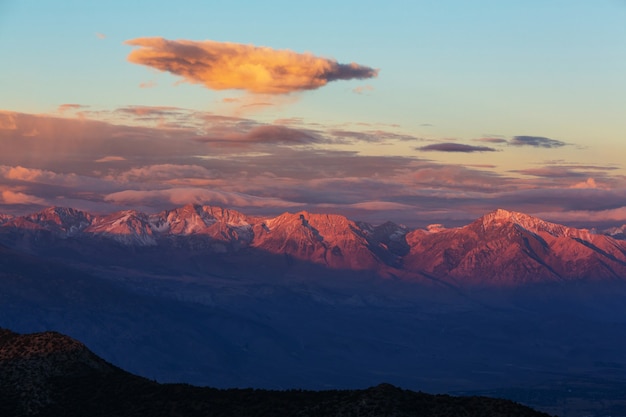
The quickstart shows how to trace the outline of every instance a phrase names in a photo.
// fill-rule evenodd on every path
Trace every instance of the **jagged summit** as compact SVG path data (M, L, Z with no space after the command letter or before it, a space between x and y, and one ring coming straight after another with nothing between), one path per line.
M193 204L189 204L183 207L164 211L156 215L151 216L150 221L153 230L159 232L167 232L176 234L187 235L196 233L200 233L210 225L217 221L215 217L206 212L203 206Z
M485 226L499 225L509 223L514 223L524 227L532 228L538 225L548 223L536 217L524 213L499 208L479 218Z
M626 224L624 224L624 225L607 229L604 233L607 235L620 240L626 240Z
M93 220L93 215L77 209L64 207L59 207L53 206L36 213L25 216L17 217L5 217L5 224L20 228L51 230L66 236L71 236L79 233L91 224ZM4 223L0 220L0 224Z
M150 217L164 217L175 221L185 219L201 219L204 224L208 225L216 221L223 221L229 224L236 225L247 224L247 216L235 210L216 206L193 204L188 204L182 207L163 211Z
M362 231L357 224L344 216L333 214L312 214L305 211L295 213L284 213L274 218L267 219L255 228L254 238L252 246L274 253L283 253L294 257L298 259L309 260L335 268L360 269L376 269L381 262L379 258L368 248L369 244Z
M582 232L590 233L585 229L576 229L554 223L548 222L536 217L523 213L499 208L479 218L476 222L481 223L483 228L487 230L508 225L516 225L534 233L542 232L546 232L554 236L567 236L578 235Z
M487 221L515 221L519 219L525 219L532 218L532 216L519 212L505 209L501 208L497 208L497 209L489 213L485 214L482 218Z
M138 244L148 246L156 245L156 241L149 223L149 218L147 214L133 210L125 210L104 216L100 216L96 217L89 227L85 228L85 233L100 237L109 238L123 244Z
M14 216L6 214L4 214L0 213L0 225L5 223L12 219Z
M303 226L308 227L322 228L323 229L353 224L355 223L344 216L336 214L321 214L311 213L307 211L301 211L294 213L286 212L276 217L267 219L264 222L270 229L275 226L280 225L289 225L293 227Z

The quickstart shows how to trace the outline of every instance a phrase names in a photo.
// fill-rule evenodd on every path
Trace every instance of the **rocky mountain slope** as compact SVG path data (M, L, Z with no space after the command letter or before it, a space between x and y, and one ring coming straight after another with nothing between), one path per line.
M0 414L4 416L119 416L253 416L257 417L270 416L343 416L348 415L371 416L430 416L435 417L458 416L500 416L539 417L548 415L510 401L483 397L454 397L446 395L431 395L405 390L386 384L363 390L327 391L272 391L245 389L220 390L186 385L161 384L138 377L110 365L92 353L82 344L66 336L54 332L20 335L0 328Z
M5 329L0 329L0 414L8 416L13 415L35 415L55 402L55 393L54 380L65 378L79 378L97 373L105 375L118 370L92 353L82 344L75 340L55 332L47 332L29 335L20 335Z
M406 235L411 251L405 258L405 268L412 271L421 271L439 278L448 278L458 282L515 284L585 279L623 279L626 275L626 243L605 235L591 233L587 230L575 229L548 222L520 213L496 210L461 228L429 233L417 230Z
M307 213L286 213L272 218L250 217L233 210L209 206L189 205L152 215L130 210L104 215L96 215L69 208L52 207L31 215L15 217L3 216L0 225L0 243L35 253L47 244L59 247L89 245L89 241L98 243L92 246L120 245L132 248L154 247L166 255L182 248L209 255L234 256L239 262L257 264L264 254L281 257L287 262L294 259L336 270L371 271L383 277L395 276L410 280L443 281L457 285L478 284L513 286L536 282L557 282L571 280L622 279L626 278L626 240L619 239L621 229L614 229L610 235L554 224L525 214L498 209L463 227L448 229L411 230L391 222L376 226L362 222L358 223L339 215Z

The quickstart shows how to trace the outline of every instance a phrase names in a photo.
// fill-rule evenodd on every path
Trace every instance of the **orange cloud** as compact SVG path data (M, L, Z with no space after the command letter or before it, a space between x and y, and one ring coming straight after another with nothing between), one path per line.
M210 41L168 40L159 37L130 39L125 44L138 47L127 56L130 62L147 66L181 76L186 82L202 84L209 89L218 90L234 89L245 90L252 93L285 94L297 91L317 89L331 81L355 79L366 79L376 77L379 70L353 63L341 64L334 60L315 56L309 53L299 53L289 50L276 50L271 48L225 42Z
M168 202L175 205L182 205L192 203L222 205L226 207L290 207L297 206L297 203L292 202L270 197L259 197L241 193L214 190L210 190L205 188L185 187L160 190L126 190L109 194L104 197L104 201L126 204L149 204L157 202Z
M16 180L29 181L35 181L41 179L42 176L53 176L57 174L37 169L33 169L25 168L21 166L15 167L0 167L0 173L4 178Z
M577 183L570 187L570 188L581 189L593 189L600 188L596 182L595 179L590 177L586 181Z
M17 118L15 113L4 111L0 111L0 130L17 130L18 125L16 120Z
M58 113L63 114L67 112L72 112L88 108L89 106L77 104L62 104L58 106L57 111Z
M113 162L126 161L127 159L123 157L119 156L115 156L111 155L113 156L106 156L95 160L94 162L101 163L109 162Z
M46 201L38 197L19 192L9 190L5 190L0 193L0 199L3 204L11 205L16 204L36 204L45 205Z
M12 166L0 165L0 179L23 182L34 184L43 184L72 187L79 186L90 186L95 187L99 182L98 180L90 177L82 176L72 173L59 173L47 170L28 168L21 166Z

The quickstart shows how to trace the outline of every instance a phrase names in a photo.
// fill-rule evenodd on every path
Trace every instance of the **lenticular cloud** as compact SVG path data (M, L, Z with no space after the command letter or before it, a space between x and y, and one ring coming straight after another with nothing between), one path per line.
M199 83L212 90L239 89L253 93L274 94L285 94L297 91L316 89L325 85L330 81L373 78L377 76L379 70L353 63L343 65L334 60L315 56L309 53L299 53L289 50L278 50L266 47L225 42L208 41L169 40L158 37L130 39L125 44L137 47L127 56L130 62L147 66L183 77L186 82Z

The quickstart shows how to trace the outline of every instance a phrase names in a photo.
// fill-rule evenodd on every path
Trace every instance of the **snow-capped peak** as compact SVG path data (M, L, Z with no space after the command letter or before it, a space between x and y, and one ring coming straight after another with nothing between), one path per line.
M156 215L150 216L150 225L153 231L160 233L169 233L179 235L189 235L202 232L208 226L216 222L215 218L204 211L202 206L198 205L189 204L185 206L171 210L167 210Z
M625 240L626 240L626 224L623 225L618 227L613 227L608 229L603 232L606 235L613 237L614 239Z
M134 210L126 210L105 216L96 218L89 227L85 229L85 232L111 238L121 243L131 245L131 244L150 245L156 245L156 241L149 225L148 216L144 213L138 212Z
M487 214L481 218L483 228L486 230L510 224L516 225L529 231L534 233L545 232L555 236L569 236L579 231L562 225L548 222L540 219L523 213L501 209L496 210Z
M28 221L32 222L48 230L59 232L68 236L74 235L89 226L92 216L86 213L76 209L63 207L57 207L53 206L45 209L40 212L27 216Z

